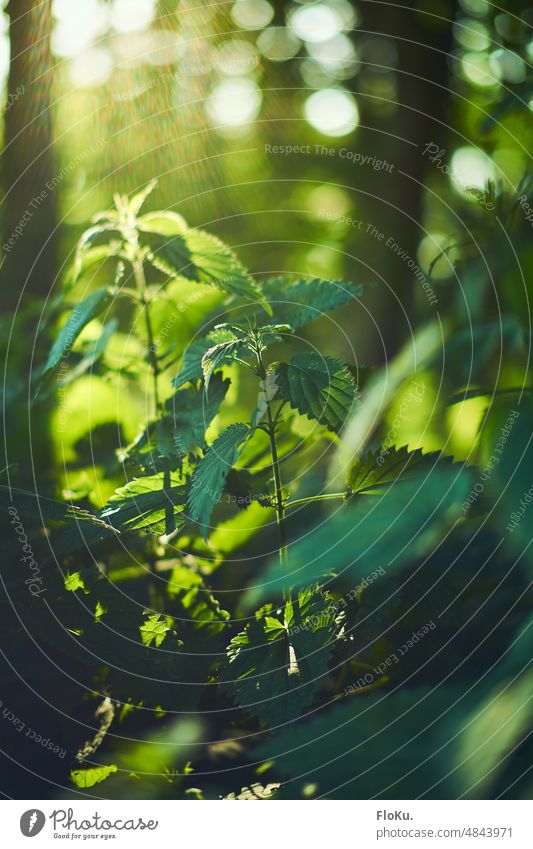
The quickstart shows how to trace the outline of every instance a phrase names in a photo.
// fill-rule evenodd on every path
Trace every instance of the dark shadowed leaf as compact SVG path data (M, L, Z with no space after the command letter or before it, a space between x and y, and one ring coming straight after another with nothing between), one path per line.
M318 279L292 281L283 278L266 281L263 290L265 295L272 304L275 321L280 321L288 324L295 330L333 310L363 296L365 290L363 286L351 286L341 282Z
M333 648L334 630L324 597L319 592L304 590L299 593L298 602L286 602L283 616L263 612L232 640L228 648L229 663L226 674L227 683L231 685L239 706L248 713L259 716L264 723L274 726L284 723L300 715L312 702L328 669L328 662Z
M354 495L375 490L381 487L388 486L401 479L402 481L410 477L419 476L431 471L434 466L438 463L441 468L444 463L454 464L453 457L443 457L440 452L431 452L424 454L420 448L410 452L406 445L399 448L394 446L369 452L353 463L349 471L347 482L349 491Z
M323 357L313 353L302 353L293 357L289 363L276 364L273 368L275 373L279 396L302 414L318 421L332 431L337 432L341 429L354 406L356 398L356 388L351 375L340 360L330 357Z
M192 479L192 483L188 498L188 510L189 518L200 526L204 537L207 537L207 530L212 513L222 494L227 476L237 460L244 444L250 435L250 429L247 424L238 423L230 426L218 437L208 450L205 456L198 465Z
M106 306L111 302L112 296L108 288L103 288L92 293L79 303L70 315L67 321L60 330L50 352L43 371L43 375L55 368L69 350L85 326L103 311Z
M279 774L291 779L281 790L279 798L305 798L307 789L313 785L314 797L364 799L381 798L402 799L423 796L430 798L453 798L456 791L455 777L450 772L452 747L441 732L440 722L454 709L454 702L461 696L458 691L442 686L431 690L424 688L392 692L382 690L349 698L337 707L327 706L311 719L291 724L251 753L254 758L269 761L274 760Z
M217 414L230 386L230 379L223 379L219 372L211 380L208 395L204 392L193 387L177 392L166 404L166 408L170 411L174 429L174 444L180 454L183 455L195 447L205 448L205 432Z

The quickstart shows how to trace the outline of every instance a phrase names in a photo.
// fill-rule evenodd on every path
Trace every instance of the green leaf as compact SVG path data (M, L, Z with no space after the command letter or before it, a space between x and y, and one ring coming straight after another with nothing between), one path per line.
M234 339L216 345L207 350L202 358L201 362L206 394L207 394L211 377L214 371L223 364L230 361L241 353L246 341L242 339Z
M207 336L196 339L188 346L183 355L180 371L171 383L175 388L179 388L189 381L195 381L203 376L202 360L208 350L218 345L235 340L235 335L232 331L225 329L218 329L210 332ZM219 365L224 364L221 361Z
M80 572L76 572L72 574L68 571L65 576L64 584L67 591L74 592L78 590L82 590L85 594L89 594L90 591L87 589L85 583L82 578Z
M318 421L323 424L330 430L337 432L341 429L354 406L356 398L356 388L350 373L340 360L330 357L323 357L314 353L303 353L294 356L288 364L282 363L274 366L279 396L302 414Z
M108 765L82 769L72 770L70 774L71 781L79 788L89 788L103 781L113 774L117 772L118 768L116 765Z
M168 594L171 599L179 601L180 605L193 622L196 629L207 631L211 636L225 629L227 622L230 618L230 614L221 608L218 601L206 586L201 575L182 565L175 567L168 582Z
M108 289L104 288L93 292L78 305L70 315L66 323L60 330L50 352L42 373L44 375L56 367L65 356L85 326L104 310L107 305L111 302L112 296Z
M489 790L497 777L508 765L509 754L522 743L526 741L531 732L531 725L533 714L533 672L530 670L515 680L504 683L500 681L483 701L478 704L464 719L460 733L456 741L456 763L460 771L463 793L471 797L484 798L495 798Z
M223 380L221 374L216 374L211 383L209 395L193 386L179 391L166 402L167 415L148 425L144 430L122 454L121 459L135 464L148 475L163 471L182 469L184 457L195 448L205 449L205 434L216 415L230 385L230 380Z
M264 294L272 305L275 320L287 323L295 330L331 311L361 297L365 291L363 286L351 286L341 282L324 280L320 279L291 281L282 278L270 280L265 283L263 289Z
M152 179L144 188L137 193L131 196L129 200L129 209L134 216L137 216L149 195L151 194L157 185L157 179Z
M398 483L379 493L346 505L289 548L288 562L282 569L277 562L271 565L261 583L247 592L248 605L255 605L265 597L282 592L289 588L312 584L334 572L343 583L355 586L370 572L381 566L389 575L409 560L419 556L438 542L444 532L461 513L461 506L472 484L472 475L469 469L446 465L435 467L423 477L415 478Z
M347 482L348 487L353 495L372 491L382 487L389 486L401 479L402 480L428 472L438 463L441 468L444 463L454 464L453 457L445 457L439 452L431 452L424 454L420 448L410 452L406 445L399 448L394 447L367 452L364 456L353 463L349 471Z
M85 511L56 499L50 498L35 492L28 491L2 485L0 489L0 505L9 510L12 517L12 523L16 524L18 514L25 517L35 518L46 521L66 521L73 515L81 520L95 518Z
M95 223L82 234L78 242L77 251L82 252L86 250L98 239L102 236L112 234L116 237L118 243L122 243L123 239L122 233L120 232L118 218L114 212L103 213L99 220ZM108 248L108 243L101 246Z
M274 726L294 719L311 704L327 671L334 638L333 623L327 611L324 596L311 590L304 590L299 594L297 603L286 602L283 619L270 615L258 615L245 629L232 640L228 648L228 682L239 705L247 712L260 717L263 722Z
M201 230L191 229L186 233L186 242L191 254L192 260L198 272L199 281L211 284L222 290L258 304L270 315L271 311L259 286L248 273L231 249L215 237Z
M484 457L480 464L486 483L478 482L483 488L481 495L486 490L490 493L493 486L498 497L498 505L493 512L492 520L498 524L505 537L505 545L517 555L533 575L533 491L531 470L533 466L533 402L527 397L508 403L493 403L481 432L481 440Z
M111 339L118 327L118 323L116 319L112 319L105 324L99 337L83 346L83 357L78 363L72 366L64 376L62 374L62 386L70 384L88 372L90 372L104 354Z
M153 264L164 273L211 285L223 291L259 304L270 314L270 309L259 286L248 273L231 249L218 239L202 230L183 228L183 220L163 218L158 214L158 222L154 225L154 217L146 223L146 216L140 222L152 250L150 257ZM162 230L166 231L163 236Z
M423 326L395 357L375 375L371 378L365 387L364 402L357 406L344 430L332 463L329 475L329 485L333 490L343 485L345 478L345 471L353 461L354 456L360 456L367 446L373 434L380 424L388 409L397 396L398 389L407 378L418 370L423 369L442 347L443 335L446 336L448 329L445 323L439 321Z
M250 435L250 428L245 424L239 423L230 426L218 437L208 450L205 456L198 465L193 476L188 499L188 510L189 518L201 527L203 535L207 539L207 528L213 511L221 496L227 476L237 460L244 444Z
M154 235L148 240L153 250L150 256L151 262L157 269L170 276L185 278L192 281L201 281L194 263L184 235L182 234L169 237L160 237Z
M69 289L73 287L82 276L92 270L96 274L97 269L103 265L107 260L118 255L120 248L120 242L116 241L108 244L95 246L91 248L86 247L77 250L72 267L66 279L66 288Z
M158 456L165 461L174 462L172 461L179 460L174 439L174 432L173 423L171 417L167 416L158 420L156 424L156 444ZM168 470L168 462L163 464Z
M180 215L171 211L156 211L140 216L137 220L137 225L141 232L152 233L164 236L170 236L183 235L187 230L187 225L185 219Z
M168 634L172 632L172 628L173 620L169 617L156 613L147 615L143 623L139 628L142 644L148 647L154 645L157 649L162 645Z
M449 741L442 731L442 719L451 711L460 693L454 689L441 686L432 690L422 687L392 692L384 690L349 698L338 707L327 706L308 721L293 722L250 753L255 760L275 761L278 775L293 779L282 788L279 798L305 798L311 790L316 797L332 799L367 799L371 798L410 799L422 796L430 798L456 798L455 777L452 772ZM455 708L456 716L461 708Z
M205 433L218 412L230 386L230 379L223 379L221 374L217 373L211 380L208 397L204 392L193 387L178 392L166 402L166 407L171 413L174 429L174 442L181 456L196 447L205 449Z
M178 520L178 524L183 524L184 520L183 512L185 504L185 487L176 484L171 475L171 488L163 489L164 474L157 474L152 476L134 479L125 486L118 489L97 516L121 531L141 530L158 535L164 534L166 530L166 512L171 504L173 508L174 518Z

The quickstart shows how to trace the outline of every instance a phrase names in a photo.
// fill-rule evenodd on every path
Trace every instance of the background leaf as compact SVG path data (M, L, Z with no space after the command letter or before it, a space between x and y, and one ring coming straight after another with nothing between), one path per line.
M300 540L289 547L288 563L282 569L278 563L273 563L264 576L261 584L249 590L247 594L247 602L252 605L263 598L278 594L290 587L309 585L333 573L345 584L356 586L365 576L380 566L388 573L399 568L406 560L418 556L428 548L437 545L440 534L451 525L460 512L460 507L471 486L472 476L467 469L450 467L435 466L426 476L409 480L392 486L377 495L370 495L352 505L348 503Z
M306 798L306 788L313 788L314 797L333 799L356 799L455 798L456 786L451 768L452 752L445 735L440 733L440 724L460 696L460 691L441 686L431 690L424 688L393 692L381 691L348 698L345 703L335 707L327 706L306 722L292 723L253 751L252 756L257 759L275 762L279 774L293 779L281 788L278 798Z

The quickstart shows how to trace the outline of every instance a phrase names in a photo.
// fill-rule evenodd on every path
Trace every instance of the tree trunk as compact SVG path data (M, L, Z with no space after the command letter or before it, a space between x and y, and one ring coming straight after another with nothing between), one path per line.
M361 190L360 207L364 211L367 223L375 226L358 241L355 250L357 257L366 262L383 278L374 297L373 312L382 338L374 341L380 349L378 359L391 357L408 336L417 318L435 317L435 307L415 288L421 286L409 265L410 258L417 264L417 248L424 235L424 183L427 161L423 154L424 145L431 141L445 147L449 122L448 110L450 94L448 57L452 43L452 25L455 4L450 2L442 18L424 14L416 10L376 0L365 0L358 7L361 13L360 38L366 42L361 75L354 80L356 94L360 93L361 127L358 133L357 151L390 163L391 169L375 170L370 167L358 167L357 186ZM386 99L372 96L372 83L391 77L379 65L388 66L387 53L380 61L380 53L387 44L397 52L396 69L392 68L396 81L396 105L389 105Z
M1 270L4 308L13 309L22 293L25 299L29 296L46 297L50 292L56 271L58 193L53 184L57 169L53 148L52 109L52 71L51 35L52 23L51 0L36 4L33 0L9 0L6 10L10 18L10 35L11 57L4 127L5 137L2 167L3 189L3 260Z

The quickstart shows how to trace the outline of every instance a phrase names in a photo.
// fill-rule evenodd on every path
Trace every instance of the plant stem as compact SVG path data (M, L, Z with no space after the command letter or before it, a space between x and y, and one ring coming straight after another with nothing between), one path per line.
M148 354L148 361L151 367L153 383L153 393L154 415L157 416L159 409L159 393L158 389L159 367L150 313L150 304L146 297L146 281L142 259L136 259L133 264L134 274L143 310L147 334Z
M284 509L289 509L298 506L310 503L329 500L337 500L344 499L346 495L344 491L339 493L335 493L311 496L287 502Z
M136 258L133 262L134 275L144 316L147 335L147 358L152 372L153 392L153 416L157 418L160 406L158 384L158 379L160 373L150 312L150 303L146 296L146 280L142 258ZM150 573L149 595L152 606L159 612L165 612L164 598L159 589L155 566L156 558L155 554L152 550L148 557L148 562ZM171 528L173 519L173 506L171 502L165 508L166 531ZM164 470L163 490L170 488L170 471L166 469ZM135 252L138 253L138 242L134 243Z
M267 408L268 430L269 437L275 488L275 504L279 536L279 554L280 562L284 563L286 559L287 549L287 541L285 521L285 512L282 489L281 474L276 442L275 427L272 416L270 403L267 399Z
M279 540L279 557L281 564L285 564L287 553L287 538L285 520L285 509L283 499L281 472L276 440L276 424L273 417L270 401L267 395L266 383L267 379L267 373L263 363L260 351L258 349L257 356L259 377L263 382L264 387L267 418L267 430L269 438L275 491L275 505L277 520Z

